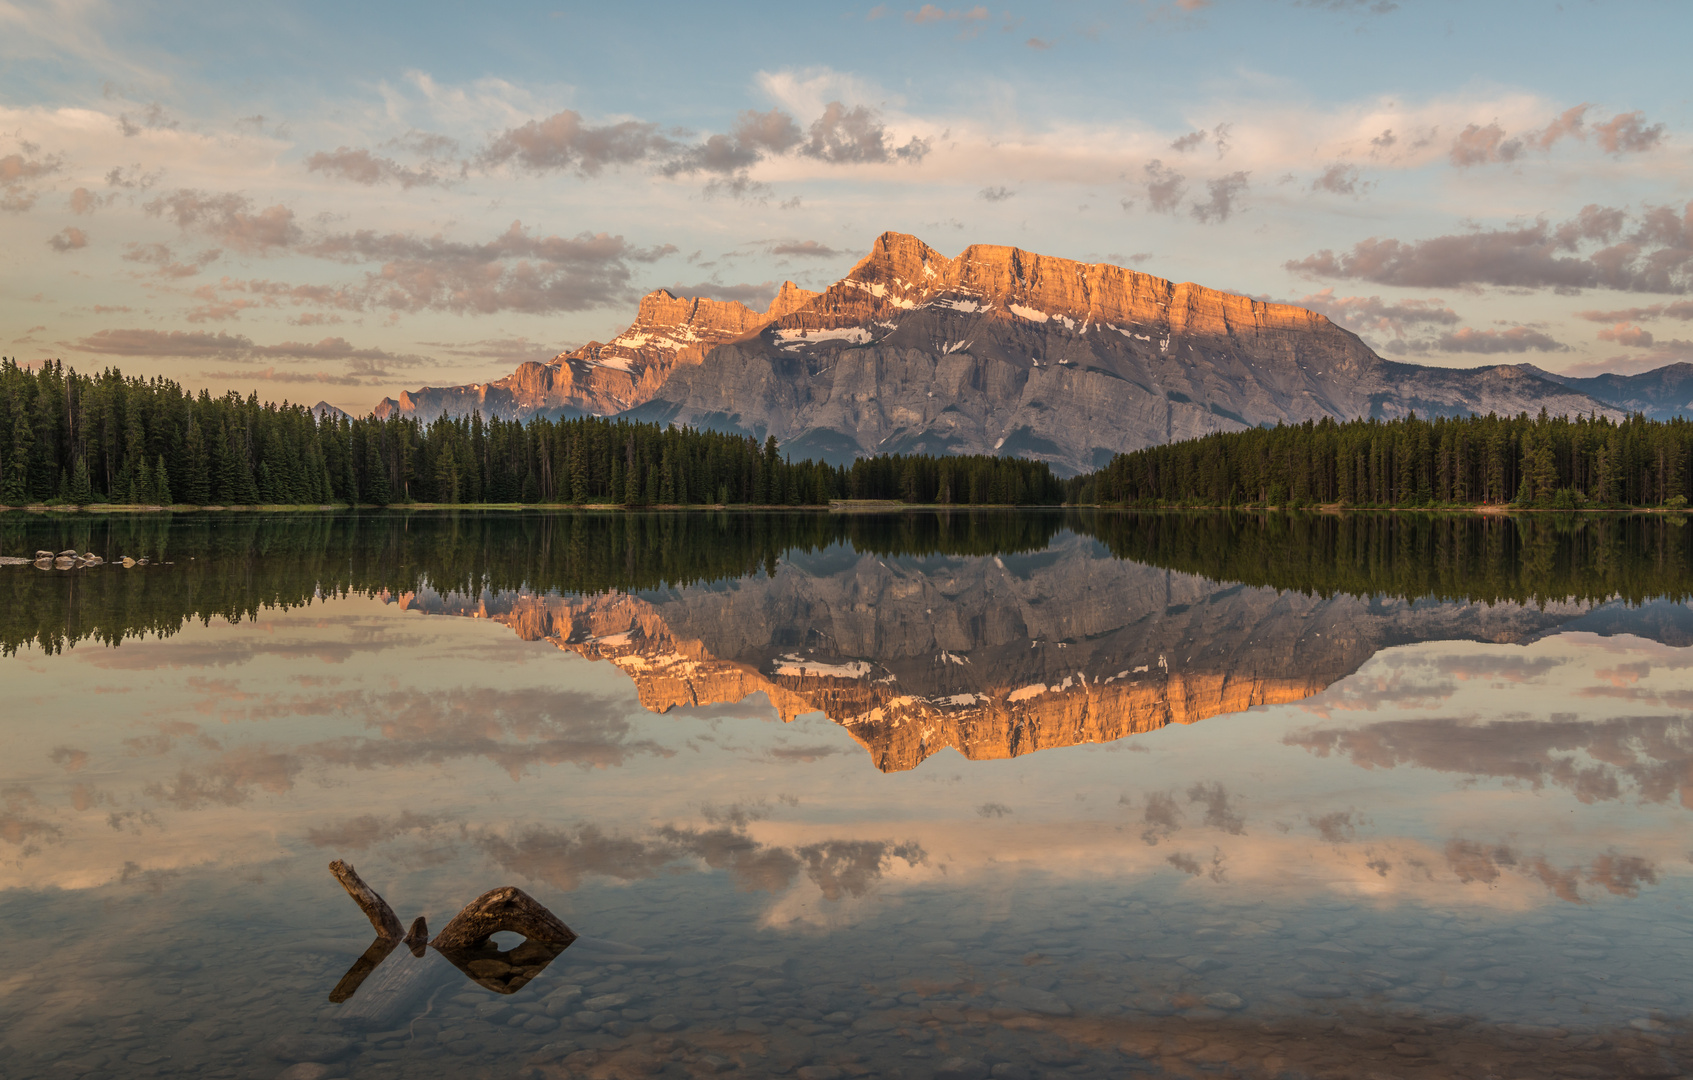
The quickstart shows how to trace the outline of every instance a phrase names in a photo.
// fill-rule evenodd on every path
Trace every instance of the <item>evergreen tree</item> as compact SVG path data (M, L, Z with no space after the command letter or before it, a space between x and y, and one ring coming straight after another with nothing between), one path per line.
M200 425L191 414L184 446L184 478L182 495L184 503L201 506L208 504L211 500L211 463Z
M172 494L166 462L164 456L159 456L153 477L153 501L157 504L163 506L173 505L174 501Z

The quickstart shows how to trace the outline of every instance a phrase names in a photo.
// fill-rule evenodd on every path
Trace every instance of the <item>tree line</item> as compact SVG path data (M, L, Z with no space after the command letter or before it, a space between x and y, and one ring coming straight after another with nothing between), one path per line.
M1413 414L1398 420L1321 421L1216 434L1118 455L1101 470L1066 481L1066 500L1073 503L1146 506L1299 506L1335 503L1361 507L1422 507L1492 505L1569 509L1591 506L1681 506L1693 493L1693 424L1683 420L1651 421L1638 414L1619 422L1599 416L1551 417L1544 410L1538 415L1419 418Z
M301 404L260 403L257 396L191 394L171 380L126 377L113 368L89 377L51 361L34 370L0 359L0 505L61 504L187 505L191 506L463 504L740 505L821 505L835 499L895 500L911 503L1026 505L1059 503L1063 486L1045 463L998 457L878 456L843 466L787 459L772 436L761 444L751 436L602 418L511 421L472 415L423 423L414 418L320 417Z

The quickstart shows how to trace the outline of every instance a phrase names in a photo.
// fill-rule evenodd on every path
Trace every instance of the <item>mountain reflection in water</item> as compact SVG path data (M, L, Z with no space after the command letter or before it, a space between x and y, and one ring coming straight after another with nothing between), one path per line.
M1674 517L1060 513L756 514L400 514L0 517L0 555L64 549L151 558L147 567L0 568L0 669L14 709L0 791L0 1068L9 1076L380 1076L856 1075L1033 1077L1044 1073L1281 1076L1669 1076L1693 1061L1685 1028L1693 673L1688 530ZM331 1008L322 999L370 937L322 865L328 858L355 859L374 887L440 924L492 882L516 882L585 936L513 994L496 994L460 974L504 975L502 956L374 955L357 995Z

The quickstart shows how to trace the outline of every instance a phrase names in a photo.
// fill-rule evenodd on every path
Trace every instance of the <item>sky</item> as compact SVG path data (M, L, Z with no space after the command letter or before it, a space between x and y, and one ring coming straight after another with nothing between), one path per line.
M1458 367L1525 362L1563 373L1638 372L1693 357L1693 86L1683 75L1693 9L1684 3L1441 3L1430 0L1134 0L982 6L921 4L275 4L0 0L0 339L0 355L173 379L190 388L332 404L360 414L403 389L487 381L625 328L640 296L657 288L765 306L785 279L816 290L839 278L889 229L914 234L950 257L971 244L1003 244L1315 308L1391 358Z

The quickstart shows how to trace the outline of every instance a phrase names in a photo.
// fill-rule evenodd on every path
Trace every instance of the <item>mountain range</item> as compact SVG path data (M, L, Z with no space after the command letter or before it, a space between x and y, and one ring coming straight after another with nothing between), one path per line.
M1693 398L1693 365L1679 364L1637 376L1564 377L1524 364L1456 370L1383 360L1355 335L1312 310L1254 299L1105 264L1075 262L1002 246L974 245L950 259L914 237L889 231L845 277L817 293L786 282L763 313L736 302L651 293L642 299L633 325L607 343L592 342L545 363L529 362L496 382L416 390L380 402L375 413L432 419L478 411L488 417L612 415L776 438L789 455L842 463L875 453L1001 454L1046 460L1062 475L1099 467L1117 453L1214 432L1317 419L1526 412L1675 415Z

